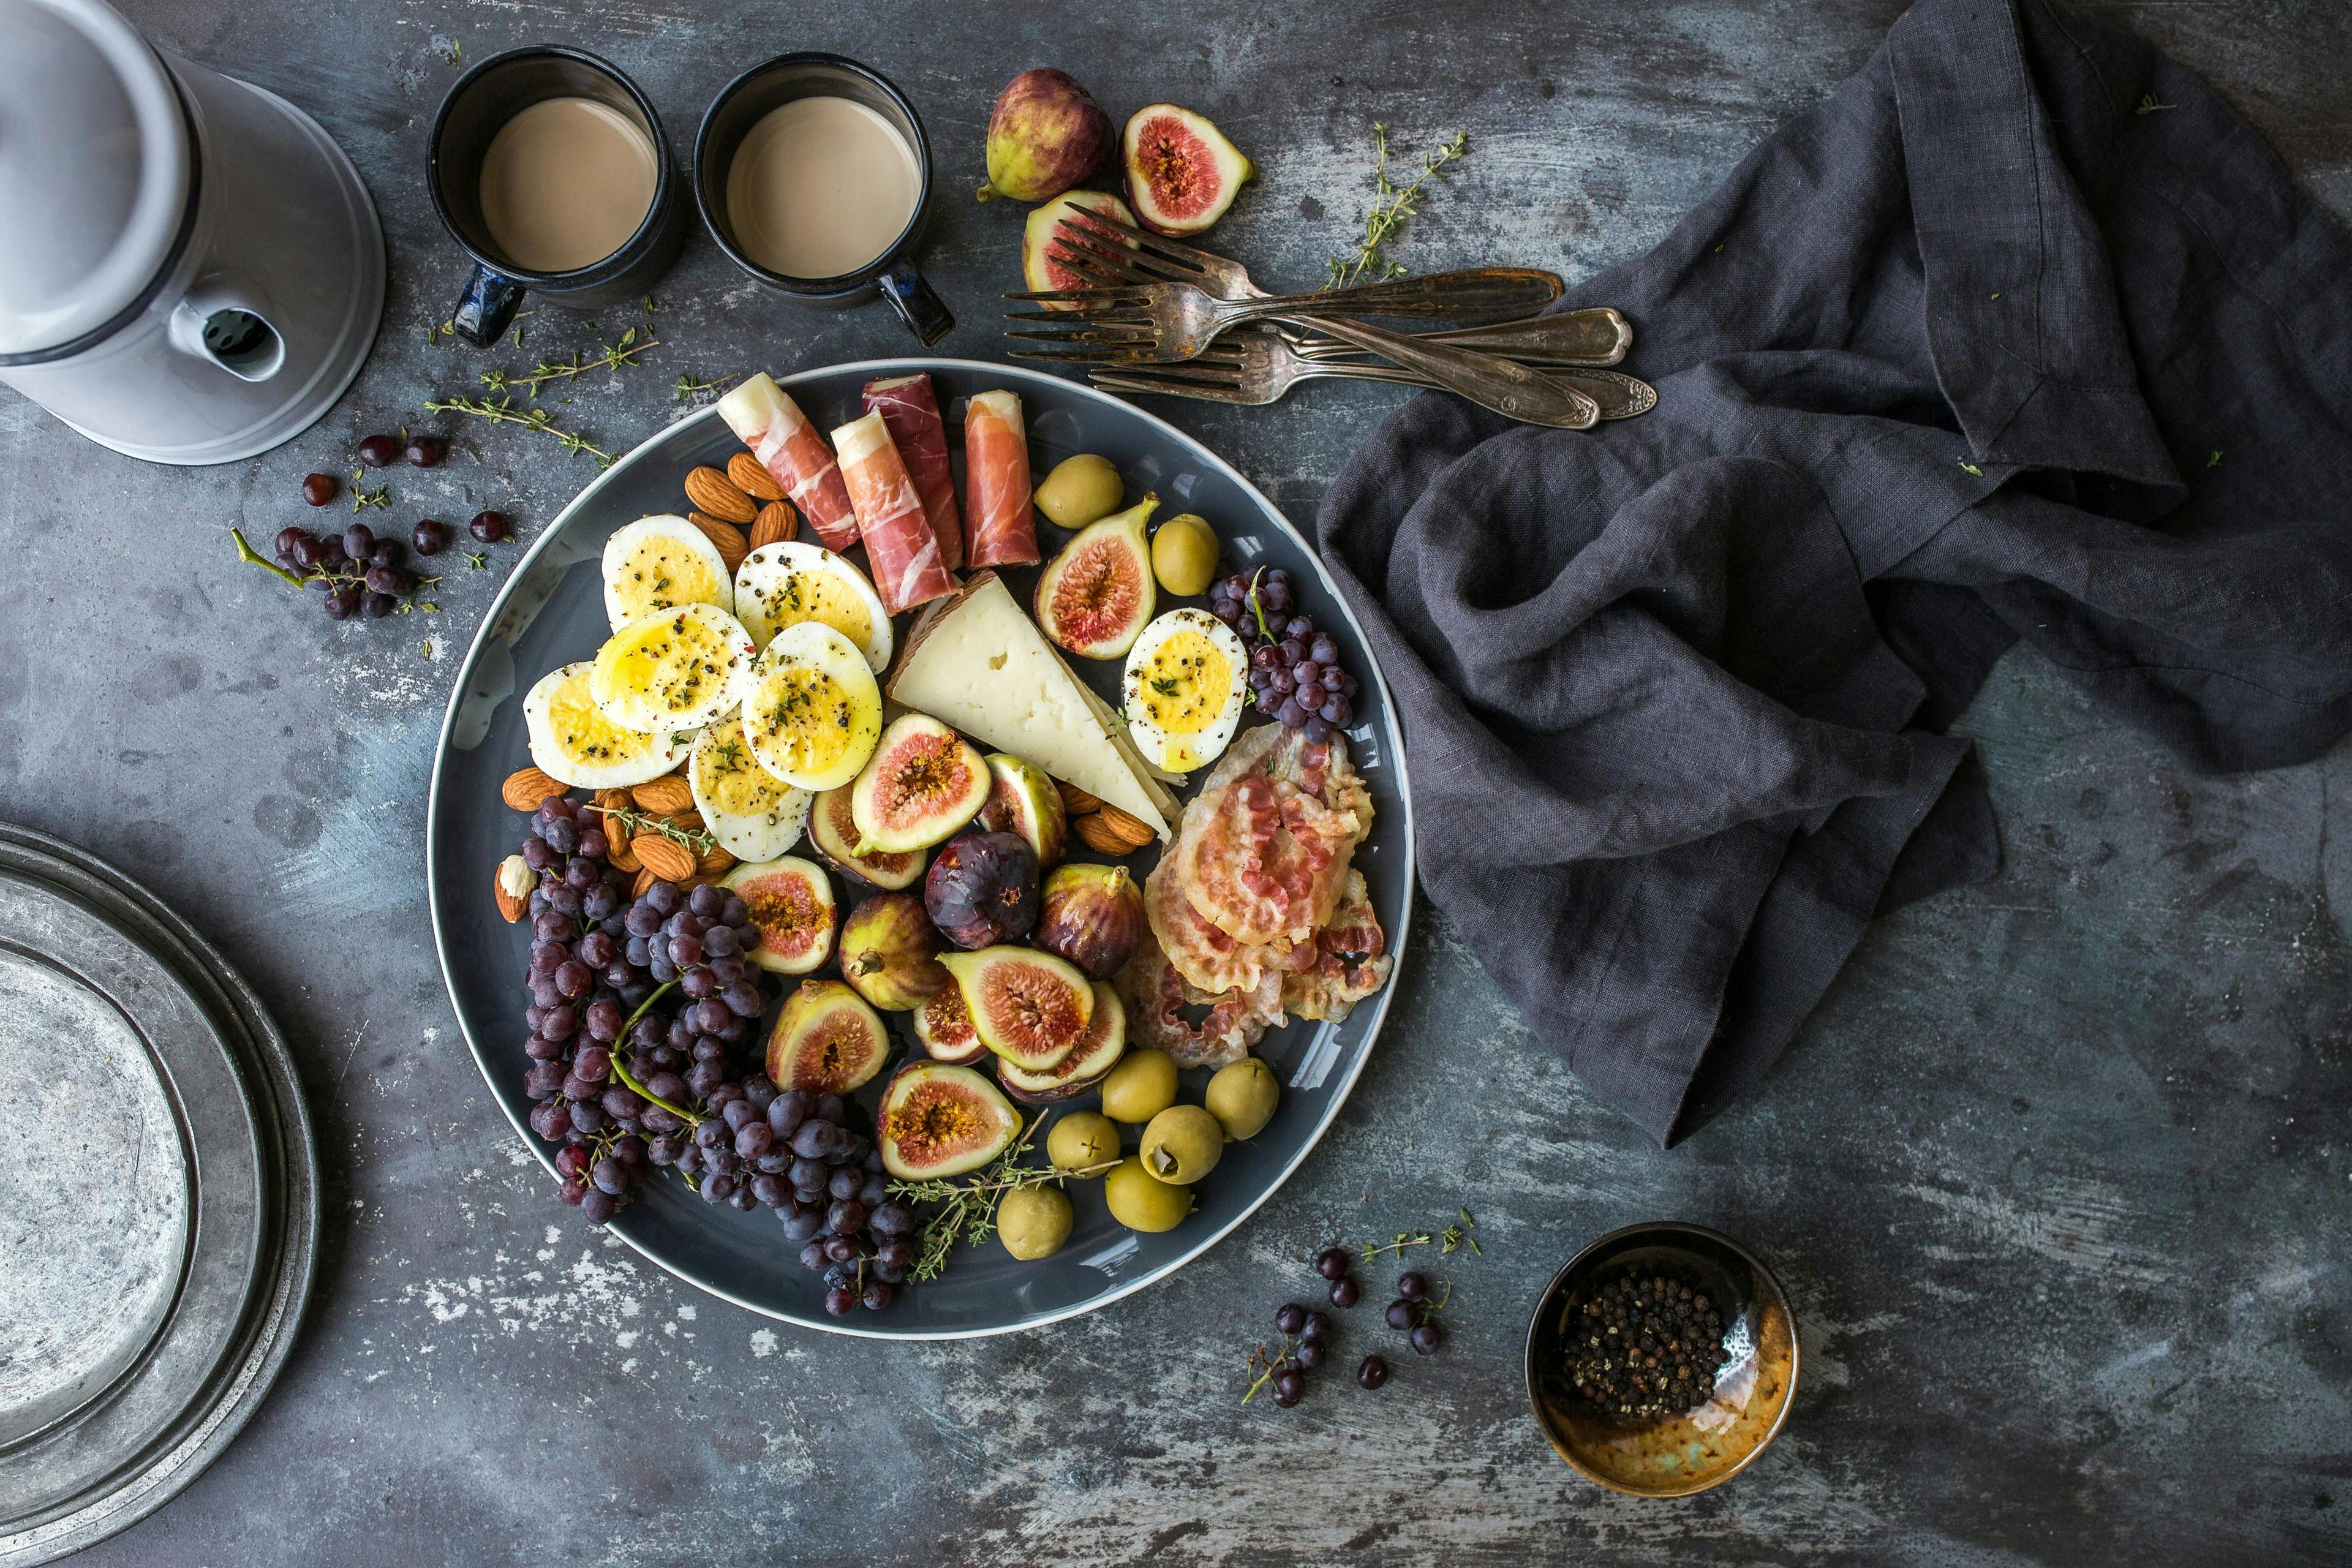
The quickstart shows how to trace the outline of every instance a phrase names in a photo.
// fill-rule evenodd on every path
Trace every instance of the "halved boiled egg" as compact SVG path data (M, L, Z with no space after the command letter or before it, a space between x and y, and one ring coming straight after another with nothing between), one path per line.
M730 718L705 730L696 743L686 773L696 807L720 845L741 862L762 863L782 858L796 844L806 824L814 797L810 791L785 784L762 767L751 752L740 719Z
M694 603L646 615L615 633L598 650L590 677L590 692L607 719L625 728L662 733L698 729L713 722L735 707L757 651L740 624L728 612L708 603Z
M781 629L757 657L742 695L741 726L754 757L763 768L785 784L814 792L851 783L874 752L883 725L880 688L860 648L841 632L819 621L804 621Z
M860 648L870 668L878 674L888 666L893 646L892 622L870 581L856 566L838 554L814 544L788 541L763 546L747 555L736 573L733 591L736 612L758 646L764 647L776 633L787 626L814 620L831 626Z
M652 613L698 602L732 613L734 606L733 580L719 550L704 533L686 519L672 514L644 517L615 531L605 542L601 565L605 606L611 628L616 632Z
M1148 763L1172 773L1189 773L1214 760L1230 743L1247 700L1248 655L1236 633L1214 616L1197 608L1182 606L1153 618L1138 637L1126 662L1123 689L1128 734Z
M559 783L576 788L620 788L648 782L674 770L695 740L691 733L648 733L616 725L605 717L589 691L593 665L584 661L560 667L539 680L525 696L523 711L532 763Z

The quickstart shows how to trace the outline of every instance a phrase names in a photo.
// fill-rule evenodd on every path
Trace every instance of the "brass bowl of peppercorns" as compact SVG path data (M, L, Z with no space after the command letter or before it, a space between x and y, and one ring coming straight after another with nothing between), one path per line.
M1586 1246L1554 1276L1539 1300L1527 1339L1526 1379L1535 1415L1554 1448L1570 1467L1594 1482L1632 1496L1684 1497L1713 1487L1744 1469L1771 1443L1785 1420L1798 1376L1799 1349L1790 1303L1770 1268L1750 1250L1718 1232L1686 1222L1657 1221L1625 1226Z

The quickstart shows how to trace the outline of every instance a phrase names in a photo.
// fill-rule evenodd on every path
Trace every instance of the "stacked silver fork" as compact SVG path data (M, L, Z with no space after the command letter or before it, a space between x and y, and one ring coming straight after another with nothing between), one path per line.
M1555 274L1525 268L1482 268L1404 279L1307 295L1275 296L1256 287L1239 264L1090 211L1062 218L1047 258L1087 280L1087 287L1008 295L1045 308L1008 317L1040 327L1010 334L1057 345L1050 350L1013 350L1014 357L1090 361L1097 384L1118 390L1254 405L1276 402L1297 381L1330 376L1394 382L1447 389L1516 419L1564 428L1587 428L1602 418L1626 418L1655 406L1655 392L1645 382L1601 368L1621 361L1631 343L1631 328L1620 313L1601 307L1514 321L1559 297L1564 286ZM1352 319L1359 314L1485 321L1483 325L1408 335L1383 331Z

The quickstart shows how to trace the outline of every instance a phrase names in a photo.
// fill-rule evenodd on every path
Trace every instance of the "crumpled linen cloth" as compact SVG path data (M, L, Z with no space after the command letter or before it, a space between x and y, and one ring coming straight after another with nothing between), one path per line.
M2012 642L2026 639L2106 707L2206 771L2265 769L2316 757L2346 730L2352 697L2352 243L2241 118L2202 82L2136 37L2040 0L1923 0L1832 99L1778 131L1652 252L1574 287L1560 305L1614 304L1635 323L1630 369L1658 385L1656 411L1588 433L1536 430L1433 394L1400 409L1350 460L1317 520L1323 552L1373 642L1403 721L1424 888L1587 1087L1670 1145L1755 1084L1791 1039L1880 910L1994 874L2000 849L1983 778L1967 742L1942 732Z

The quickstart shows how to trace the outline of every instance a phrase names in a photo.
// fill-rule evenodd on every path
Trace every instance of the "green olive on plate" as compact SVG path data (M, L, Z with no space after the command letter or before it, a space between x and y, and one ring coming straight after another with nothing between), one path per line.
M1018 1260L1035 1260L1049 1257L1062 1247L1073 1227L1073 1208L1069 1197L1056 1187L1040 1185L1016 1188L1003 1194L997 1213L997 1234L1006 1251Z
M1251 1056L1229 1064L1213 1075L1204 1091L1203 1103L1209 1113L1215 1117L1228 1140L1244 1141L1255 1136L1271 1120L1279 1101L1279 1085L1272 1069L1262 1059Z
M1206 1175L1221 1159L1225 1137L1216 1119L1198 1105L1172 1105L1155 1116L1146 1129L1139 1152L1146 1172L1165 1183L1189 1184Z
M1049 1131L1046 1146L1049 1159L1057 1170L1076 1171L1102 1165L1120 1158L1120 1137L1115 1123L1101 1112L1081 1110L1062 1117Z
M1101 1090L1102 1112L1116 1121L1139 1124L1147 1122L1175 1101L1178 1070L1171 1056L1152 1047L1129 1050L1103 1080Z
M1033 503L1051 522L1066 529L1078 529L1118 511L1124 496L1123 483L1115 466L1108 459L1094 454L1081 454L1061 461L1034 489Z
M1160 1182L1145 1169L1139 1156L1130 1156L1105 1177L1105 1198L1112 1218L1133 1231L1156 1233L1171 1229L1190 1214L1192 1201L1189 1187Z
M1172 595L1189 596L1206 593L1216 572L1220 548L1216 535L1207 521L1197 514L1186 513L1167 520L1154 533L1151 545L1152 566L1160 586Z

